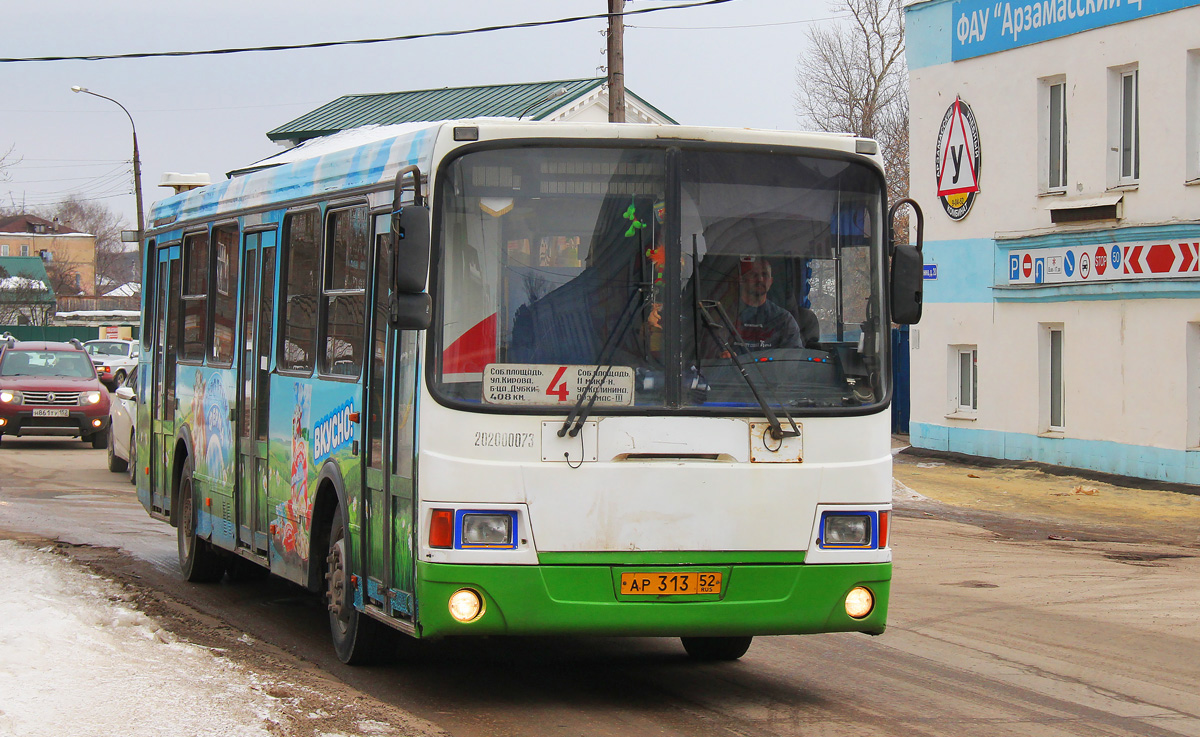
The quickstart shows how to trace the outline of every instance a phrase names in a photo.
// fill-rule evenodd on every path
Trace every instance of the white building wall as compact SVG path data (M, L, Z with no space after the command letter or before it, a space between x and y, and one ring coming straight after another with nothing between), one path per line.
M1197 184L1200 51L1200 4L960 61L951 61L956 2L937 0L908 6L911 124L911 191L926 211L926 264L937 264L937 280L926 281L925 315L912 334L911 442L917 446L1002 458L1039 461L1162 480L1200 483L1200 451L1187 452L1200 441L1200 272L1163 279L1010 287L1007 256L1014 246L1025 251L1097 243L1200 243L1200 188ZM947 216L937 198L934 164L939 127L956 94L971 106L980 131L980 191L969 214L957 223ZM1110 135L1110 68L1137 64L1140 88L1141 177L1135 187L1115 188ZM1068 184L1066 193L1044 194L1041 78L1064 76L1067 84ZM1062 325L1065 419L1063 432L1048 431L1043 325ZM1120 195L1123 218L1068 225L1051 223L1051 207ZM957 345L978 346L978 410L957 412Z

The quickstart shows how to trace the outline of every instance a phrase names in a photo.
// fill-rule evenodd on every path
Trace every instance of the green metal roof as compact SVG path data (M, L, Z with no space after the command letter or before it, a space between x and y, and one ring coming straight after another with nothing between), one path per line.
M36 256L9 256L0 258L0 269L4 269L0 274L0 279L6 277L21 277L42 282L46 291L37 293L33 300L37 302L51 303L55 301L55 297L50 285L50 280L41 257Z
M605 83L605 77L516 84L434 89L385 93L346 95L268 132L267 137L273 141L294 140L301 141L367 125L383 125L477 117L522 117L532 120L539 120L574 100L588 94ZM672 122L676 122L638 96L626 91L642 105ZM566 88L565 94L551 97L560 88Z

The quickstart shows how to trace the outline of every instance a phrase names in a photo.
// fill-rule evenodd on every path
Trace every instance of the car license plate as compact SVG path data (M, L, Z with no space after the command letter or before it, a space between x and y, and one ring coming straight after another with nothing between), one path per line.
M722 572L639 572L639 573L621 573L620 586L621 593L625 595L680 595L719 594L721 589Z
M32 416L37 417L69 417L69 409L36 408L32 410Z

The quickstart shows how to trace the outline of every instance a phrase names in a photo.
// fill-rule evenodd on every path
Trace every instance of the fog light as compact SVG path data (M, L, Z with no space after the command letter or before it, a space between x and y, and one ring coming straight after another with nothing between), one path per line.
M100 419L95 419L91 421L94 428L95 427L99 428L102 424L102 420Z
M450 596L448 605L451 616L456 620L463 623L469 623L479 618L483 612L483 602L481 596L472 589L460 589Z
M870 614L873 609L874 603L874 599L873 595L869 589L860 586L853 589L847 594L845 601L845 609L847 614L851 617L857 619L861 619Z
M0 427L2 427L6 425L8 421L4 418L0 418Z

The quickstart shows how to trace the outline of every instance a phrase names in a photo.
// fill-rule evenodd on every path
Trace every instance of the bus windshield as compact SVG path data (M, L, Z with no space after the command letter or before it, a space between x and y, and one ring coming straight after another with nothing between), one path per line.
M883 402L888 335L883 322L883 177L876 169L852 159L741 149L576 148L537 146L469 152L445 166L441 185L435 365L432 384L439 397L453 403L546 411L548 407L571 407L582 392L597 412L654 411L756 413L760 400L796 413L862 410Z

